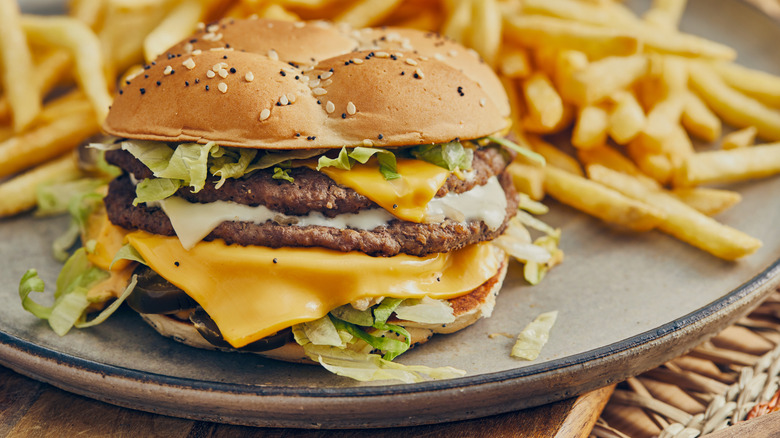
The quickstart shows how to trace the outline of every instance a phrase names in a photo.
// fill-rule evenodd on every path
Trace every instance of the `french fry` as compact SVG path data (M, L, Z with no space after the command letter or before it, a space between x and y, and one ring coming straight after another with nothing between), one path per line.
M705 141L712 142L720 138L722 130L722 124L720 120L695 93L685 92L684 105L681 119L681 123L689 133Z
M524 111L522 107L522 98L519 93L517 82L503 75L500 79L508 97L511 111L510 112L510 117L512 120L512 130L516 135L521 136L523 135L522 128L522 121L521 116Z
M765 72L752 69L732 63L721 62L712 64L712 67L727 84L748 95L755 98L767 105L775 107L780 107L780 77Z
M619 225L637 231L648 231L659 225L665 216L661 211L645 204L629 198L610 188L582 177L552 166L545 166L545 192L560 202L607 222Z
M35 83L42 96L47 94L56 85L60 82L72 65L70 54L62 50L52 50L42 56L40 60L36 63L33 76ZM11 108L10 103L6 95L0 96L0 123L11 119Z
M201 20L203 13L203 3L199 0L184 0L170 12L160 24L145 37L143 44L144 54L147 62L151 62L170 47L174 45L188 36L196 29L197 23Z
M536 72L530 77L522 82L523 95L525 96L525 108L528 110L526 115L530 120L529 124L537 125L543 128L552 128L558 125L564 117L564 107L562 99L547 76L540 72Z
M527 13L547 15L600 26L614 26L618 25L628 27L634 24L638 21L635 15L629 10L623 6L615 3L598 4L591 4L580 1L572 0L523 0L523 12Z
M754 143L757 132L757 129L753 126L748 127L740 130L734 131L724 136L721 143L721 148L725 150L741 148L750 146Z
M34 208L36 204L36 188L40 185L46 183L52 183L69 181L77 178L82 174L78 168L75 157L72 153L67 153L61 157L45 163L31 170L6 181L0 183L0 217L11 216Z
M582 106L598 103L617 91L628 87L647 72L647 58L640 55L622 57L608 57L591 63L580 71L572 75L572 83L567 86L568 93L564 96L577 105Z
M716 182L732 182L765 177L780 173L780 142L738 149L709 151L698 153L690 156L684 161L683 165L675 175L675 185L679 187L687 187Z
M99 125L91 106L81 105L74 105L72 109L65 115L0 143L0 179L39 164L58 156L76 147L86 138L99 132ZM62 111L61 107L58 111Z
M618 144L625 145L635 138L644 128L646 124L646 117L643 109L634 94L630 92L622 90L611 95L611 99L614 103L608 122L608 134Z
M660 71L661 86L663 90L664 97L654 105L647 115L647 123L640 135L643 147L654 153L664 152L668 154L677 153L675 146L680 144L673 142L673 136L677 135L679 140L679 133L675 133L675 129L679 126L685 103L684 97L687 86L688 73L686 63L679 58L668 56L663 57L656 57Z
M500 48L502 39L502 17L499 9L496 0L483 0L472 2L472 18L471 33L468 40L471 47L477 51L485 62L492 66L495 66Z
M84 24L76 19L65 17L41 17L25 16L22 20L22 25L31 41L41 44L67 49L72 55L75 63L77 80L93 105L98 121L102 121L107 114L112 99L108 91L108 86L104 73L104 65L101 53L100 44L94 33Z
M20 24L21 15L17 1L1 1L0 6L0 60L2 88L8 99L13 115L13 125L16 132L21 132L33 122L41 110L41 104L42 96L36 83L31 53L28 46L26 36Z
M359 0L335 18L334 21L347 23L356 28L372 26L376 24L389 15L400 4L402 0Z
M696 57L730 61L736 59L736 50L723 44L692 35L678 32L659 32L658 28L640 23L630 28L630 32L641 41L643 42L646 51L650 52L682 56L685 57Z
M641 139L637 138L631 142L626 147L626 151L628 155L637 165L643 173L649 176L662 185L664 185L671 181L674 174L674 169L672 164L668 157L661 153L653 153L648 151L642 144Z
M624 173L634 176L641 182L653 188L660 188L658 182L644 174L631 160L618 151L608 146L603 146L585 150L578 150L577 155L579 159L586 167L592 165L597 164Z
M472 17L472 13L471 0L454 0L448 12L447 18L443 27L442 33L446 36L460 43L465 43L467 35L467 30L470 24Z
M643 20L653 26L666 30L676 30L678 26L688 0L654 0L650 10L643 15Z
M608 56L626 56L634 54L639 50L639 39L627 31L597 26L549 17L516 15L505 17L505 38L514 43L533 48L546 47L577 50L587 53L590 57L596 59Z
M581 85L573 79L574 75L586 69L589 65L589 61L586 54L582 52L573 50L562 50L557 52L554 65L552 67L551 76L559 92L565 101L575 102L570 96L576 95L580 90Z
M499 69L503 77L518 79L526 78L531 75L532 69L527 51L521 48L504 45L501 55L499 57Z
M579 149L589 149L598 147L604 145L606 141L609 116L606 110L599 106L587 106L580 109L571 140L573 145Z
M296 14L284 8L284 6L277 4L268 4L262 11L259 15L263 18L285 21L299 21L300 17Z
M575 158L563 152L555 146L543 140L539 137L534 135L527 135L527 139L533 150L541 155L545 158L548 167L552 166L579 176L584 176L584 173L580 165Z
M531 199L539 201L544 198L544 168L530 165L514 161L507 167L506 171L511 175L514 185L518 192L527 194Z
M660 230L694 246L726 260L734 260L753 253L761 247L760 241L738 230L718 222L687 205L667 192L648 188L628 175L597 165L593 165L588 168L589 177L631 198L644 202L665 213L666 217L658 226Z
M769 140L780 140L780 110L772 109L758 101L732 88L705 64L691 62L689 68L692 87L714 112L727 122L738 127L755 126L759 136Z
M727 190L697 187L699 188L676 188L671 191L672 195L691 207L708 216L713 216L727 209L740 202L742 197L738 192Z
M96 29L100 27L105 6L107 2L103 0L71 0L69 10L69 15L77 19L85 24L92 29Z

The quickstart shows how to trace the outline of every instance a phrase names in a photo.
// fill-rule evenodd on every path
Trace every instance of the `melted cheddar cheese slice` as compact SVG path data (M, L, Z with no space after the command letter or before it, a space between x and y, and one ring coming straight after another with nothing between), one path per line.
M197 301L216 323L226 341L238 348L295 324L320 318L336 307L364 298L387 296L402 298L418 298L427 296L438 299L448 299L468 293L495 275L501 263L501 255L488 243L476 244L458 251L421 257L402 255L387 258L373 257L360 253L345 253L317 248L273 248L251 246L227 245L220 241L202 242L187 252L176 238L153 235L140 230L127 235L127 240L143 257L151 268Z
M436 193L446 181L450 173L447 169L421 160L402 158L397 160L397 172L401 175L398 179L386 180L380 172L377 159L372 159L365 164L355 164L349 171L332 167L321 168L320 171L332 179L338 184L348 187L367 197L392 214L402 220L418 223L423 222L428 204L434 197Z

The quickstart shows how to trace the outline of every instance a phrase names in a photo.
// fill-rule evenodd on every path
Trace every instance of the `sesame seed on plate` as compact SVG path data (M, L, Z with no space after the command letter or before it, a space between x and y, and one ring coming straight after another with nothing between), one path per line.
M269 118L270 116L270 110L266 108L267 109L263 109L260 114L260 120L263 121Z
M221 82L218 84L218 88L222 93L226 93L228 88L227 84L223 82Z

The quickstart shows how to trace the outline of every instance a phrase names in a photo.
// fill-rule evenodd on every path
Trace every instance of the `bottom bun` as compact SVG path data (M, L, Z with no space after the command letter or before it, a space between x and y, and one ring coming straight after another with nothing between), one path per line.
M410 333L412 347L424 343L436 333L448 334L456 332L473 324L481 318L491 316L495 304L496 298L506 276L509 257L505 257L496 274L477 288L465 295L447 300L452 304L455 320L450 324L428 324L402 320L392 317L388 322L402 326ZM160 314L140 314L145 321L162 335L181 343L194 347L204 349L237 352L245 352L240 350L219 347L215 346L203 338L192 323L171 316ZM302 347L293 341L275 349L252 353L278 360L299 363L315 363L307 357Z

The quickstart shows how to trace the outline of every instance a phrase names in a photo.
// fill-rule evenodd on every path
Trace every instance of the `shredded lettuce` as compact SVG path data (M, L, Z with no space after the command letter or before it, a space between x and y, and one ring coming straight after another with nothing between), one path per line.
M32 292L44 293L44 282L39 278L36 270L32 269L27 271L20 281L19 292L23 308L39 318L48 320L50 326L58 335L63 336L78 322L83 322L85 309L91 304L87 298L87 293L91 287L108 278L108 273L91 265L87 258L85 248L80 248L68 259L58 277L54 294L55 300L54 304L49 307L38 304L28 295Z
M511 351L510 355L513 357L526 360L535 360L539 355L543 346L547 343L552 328L556 320L558 313L556 310L538 315L532 322L528 324L518 336L517 340Z
M426 161L452 171L459 170L469 170L472 168L473 154L473 150L465 147L458 141L447 142L449 143L417 146L411 149L411 153L415 158Z
M52 244L52 253L55 258L63 263L69 256L68 250L75 244L81 234L85 231L87 219L92 212L99 206L102 199L102 195L97 190L103 183L99 181L91 181L78 186L79 190L63 192L61 198L56 201L52 200L46 205L44 214L53 214L54 211L60 211L65 197L67 197L67 211L69 212L71 219L69 227L63 234L56 238Z
M372 326L374 322L374 317L371 309L361 310L355 309L350 303L331 310L330 314L337 318L350 323L361 326Z
M133 205L161 200L172 196L182 185L182 180L159 178L149 178L141 181L136 185L136 197L133 201Z
M289 173L290 169L286 169L281 167L274 167L273 171L274 171L273 175L272 176L273 179L279 179L287 181L291 183L295 182L294 181L294 179Z
M370 381L396 380L405 383L415 383L433 379L445 379L461 377L466 374L464 371L449 367L434 368L416 365L405 365L387 360L376 354L368 354L327 346L320 346L309 343L302 346L308 357L319 363L330 372L342 376L365 382Z
M140 254L134 247L129 244L125 244L118 250L109 266L110 270L116 262L120 260L128 260L133 262L137 262L145 265L149 265L147 263Z
M394 310L397 318L403 320L429 324L444 324L454 322L455 318L452 307L447 300L439 300L428 297L420 299L406 299Z
M505 138L501 137L492 136L488 136L487 139L493 142L501 145L511 150L516 152L529 160L538 164L542 166L546 165L546 161L543 156L527 148L521 146Z
M533 200L530 196L525 193L518 193L519 199L519 208L533 214L539 215L548 213L549 209L546 205L540 202Z
M258 149L238 148L229 148L219 147L216 151L212 152L212 160L209 168L211 173L220 178L215 187L219 190L228 178L239 178L246 174L250 163L254 160L258 153Z
M379 165L380 172L386 180L398 179L400 176L397 172L397 161L395 155L390 151L383 149L375 148L357 147L349 151L343 146L336 158L330 158L324 155L319 158L316 171L326 167L336 167L337 169L350 170L355 162L365 164L372 156L376 155Z

